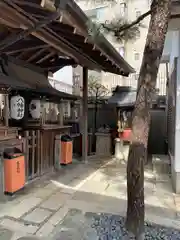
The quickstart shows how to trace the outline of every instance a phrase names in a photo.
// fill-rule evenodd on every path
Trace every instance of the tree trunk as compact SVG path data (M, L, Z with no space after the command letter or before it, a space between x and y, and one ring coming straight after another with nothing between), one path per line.
M167 32L168 22L170 16L170 12L171 0L153 0L151 8L152 10L151 18L145 47L144 54L139 77L138 84L139 82L137 96L135 107L132 118L132 142L130 148L128 160L127 171L127 193L128 201L126 225L128 230L133 233L138 240L143 239L144 227L144 218L145 214L144 209L144 162L146 159L147 146L150 122L150 110L152 99L153 93L155 89L158 70L164 46L165 38Z

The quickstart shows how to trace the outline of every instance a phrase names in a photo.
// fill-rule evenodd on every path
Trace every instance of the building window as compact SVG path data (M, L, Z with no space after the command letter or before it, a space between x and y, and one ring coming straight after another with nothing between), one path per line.
M103 21L105 10L104 6L103 8L101 8L97 9L97 20L101 21L102 19Z
M126 3L120 3L120 15L124 17L126 12Z
M140 54L139 53L135 53L134 56L134 58L136 61L140 59Z
M141 16L141 11L136 11L136 18L137 18Z

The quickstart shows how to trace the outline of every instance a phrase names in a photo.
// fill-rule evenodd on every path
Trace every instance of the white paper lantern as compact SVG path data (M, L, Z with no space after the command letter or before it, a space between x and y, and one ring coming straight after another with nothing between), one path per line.
M20 120L24 117L25 107L25 101L23 97L19 96L13 96L12 98L11 96L10 105L10 117L13 119Z
M29 110L31 115L33 119L39 119L41 115L41 101L39 100L35 100L35 99L31 101L29 106Z

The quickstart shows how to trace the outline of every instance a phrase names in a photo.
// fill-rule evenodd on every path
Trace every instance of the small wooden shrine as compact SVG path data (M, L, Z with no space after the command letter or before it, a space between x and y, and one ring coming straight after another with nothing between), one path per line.
M65 66L71 66L75 67L80 64L83 68L83 96L82 101L83 109L81 119L83 127L82 130L82 156L84 161L87 161L87 115L88 107L87 103L88 83L88 69L93 70L101 70L125 76L127 76L135 71L120 55L104 37L102 34L98 34L98 39L92 37L89 30L92 23L73 0L29 0L25 1L11 0L2 0L0 10L0 89L2 94L1 109L1 117L2 125L0 129L0 145L5 146L5 141L7 138L9 144L13 141L16 146L19 144L21 149L25 155L26 169L26 174L27 180L32 179L49 171L55 166L55 140L60 141L59 136L70 131L70 126L64 125L62 118L62 104L63 99L71 101L77 100L72 96L55 90L48 82L48 72L55 72Z
M12 58L6 58L6 75L2 71L1 73L4 77L5 86L4 84L4 95L2 91L0 103L1 105L1 119L2 125L0 128L0 139L14 139L15 146L21 144L20 149L26 154L26 172L27 180L32 179L49 171L55 166L55 138L56 136L69 133L71 126L64 125L63 116L63 100L75 101L78 97L55 90L49 83L47 76L37 71L31 69L31 65L29 68L25 68ZM12 85L6 81L6 78L12 78L12 82L15 76L16 84ZM14 74L10 76L12 69ZM2 62L1 68L5 67ZM6 143L4 147L8 147ZM2 81L1 86L3 85Z

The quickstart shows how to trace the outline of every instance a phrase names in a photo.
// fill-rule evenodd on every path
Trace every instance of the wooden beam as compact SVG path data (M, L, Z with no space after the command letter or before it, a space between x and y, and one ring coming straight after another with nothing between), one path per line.
M38 32L32 32L32 35L38 38L44 42L48 44L53 47L60 52L64 53L64 54L73 58L75 58L75 53L77 54L74 50L74 54L71 54L72 51L73 53L73 49L72 49L62 42L61 45L63 46L60 46L58 39L54 38L52 34L48 34L45 30L42 30L42 33ZM32 26L32 22L30 23L29 24L29 19L24 16L23 17L19 23L19 25L21 21L21 27L22 27L27 30L27 28ZM11 8L8 6L6 6L7 14L8 12L7 16L13 14L13 13ZM6 38L4 42L8 41L9 39L12 40L9 36L8 38ZM30 18L34 23L35 21L35 19L31 17ZM13 10L14 11L14 15L16 15L17 11L15 10ZM10 6L11 4L14 8L14 6L12 2L10 2ZM22 21L24 23L25 25L22 25ZM21 12L23 13L23 11L21 8ZM11 37L13 38L12 34ZM19 14L17 14L18 16L19 16ZM8 1L10 0L5 0ZM1 53L1 48L0 51ZM1 12L1 8L0 10ZM21 15L20 13L20 17ZM7 47L6 45L5 47Z
M22 42L18 42L20 43L11 46L6 49L4 49L4 52L8 54L12 54L20 52L26 52L32 50L36 50L41 48L45 48L49 47L48 45L43 43L39 44L38 45L37 41L27 40L29 41Z
M10 35L8 38L2 41L1 40L0 47L0 51L1 51L5 48L25 38L33 32L38 30L42 28L46 25L50 23L52 21L56 19L60 16L59 12L54 12L56 13L52 13L47 19L44 19L36 23L31 27L31 26L28 28L20 32L20 33L15 35L15 34ZM11 1L7 0L1 0L5 2L5 3L9 3Z
M45 48L41 49L41 50L36 52L36 53L26 60L26 62L29 62L27 63L31 62L41 55L41 54L47 50L47 48Z
M82 139L82 160L86 162L87 162L88 146L88 70L87 68L83 68L83 117L82 115L83 122Z
M41 0L40 0L38 4L38 1L33 1L35 2L31 1L27 1L17 0L13 0L13 2L21 6L26 6L31 7L37 9L41 9L42 5L41 7Z
M57 50L64 53L65 54L70 57L75 59L78 64L80 59L81 63L87 66L92 69L101 69L102 67L103 66L98 66L98 64L88 56L79 49L77 48L63 37L57 34L49 28L42 29L42 27L38 32L36 31L31 32L32 35L38 38L51 46ZM2 0L7 2L12 7L6 6L7 9L13 7L15 12L14 15L18 10L18 16L21 12L20 17L23 13L23 26L21 22L21 27L25 29L31 28L33 22L37 22L35 21L37 20L28 15L27 20L25 20L25 15L26 15L22 9L20 9L11 2L13 1L7 0ZM30 19L32 21L30 25L29 23Z
M59 51L64 53L68 56L75 59L76 61L77 62L81 61L81 64L87 65L92 69L102 69L102 66L97 66L99 65L82 51L78 48L77 48L63 37L57 34L51 29L47 27L44 29L41 28L38 32L32 32L31 34L36 37L40 39L54 48ZM26 15L22 9L18 8L9 0L4 0L2 1L7 1L9 5L10 5L17 8L17 11L19 11L23 14L23 18L25 18L24 14L25 15ZM29 19L33 22L36 22L36 19L35 19L31 16L28 15L28 21ZM29 22L24 21L25 27L28 28L29 26ZM26 22L27 22L27 26L26 23Z
M51 52L36 62L38 64L39 64L48 59L56 54L56 53L57 52L53 51Z
M48 62L41 64L41 67L46 68L57 68L59 66L73 65L77 63L72 59L58 59L52 62Z

